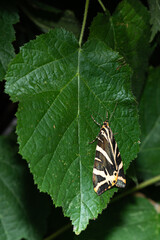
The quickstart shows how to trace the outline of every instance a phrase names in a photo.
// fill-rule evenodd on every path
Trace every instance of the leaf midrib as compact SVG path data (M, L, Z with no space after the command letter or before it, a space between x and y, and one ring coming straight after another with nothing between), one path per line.
M79 155L79 160L80 176L80 186L79 184L80 188L80 210L79 217L80 215L79 220L79 225L78 229L82 229L80 228L81 222L81 218L82 204L83 200L82 195L82 167L81 162L80 147L80 143L81 143L80 139L81 135L80 130L80 118L79 120L80 116L80 59L81 53L80 55L81 49L82 48L79 48L78 55L78 63L77 67L78 81L78 110L77 114L78 118L78 139Z

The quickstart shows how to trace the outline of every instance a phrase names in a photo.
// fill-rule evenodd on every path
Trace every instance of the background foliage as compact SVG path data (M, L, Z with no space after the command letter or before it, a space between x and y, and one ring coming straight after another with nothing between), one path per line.
M86 239L136 239L159 239L160 227L159 206L160 196L159 192L160 168L159 160L160 152L160 114L159 105L160 95L159 80L160 72L158 55L159 47L159 16L157 8L159 1L139 1L124 0L114 3L97 1L91 2L88 10L88 2L79 1L75 5L65 1L45 2L40 1L10 2L0 4L0 25L2 33L0 39L0 68L2 115L0 126L1 133L0 144L0 213L0 239L60 239L64 238L75 239L79 238ZM127 179L127 187L123 190L113 188L98 197L93 190L92 179L92 171L94 162L95 144L89 144L97 135L99 130L92 120L91 115L101 124L106 118L106 111L111 117L110 125L115 135L121 154ZM16 135L14 135L15 115L17 120ZM133 195L137 190L142 191ZM73 232L80 235L76 236Z

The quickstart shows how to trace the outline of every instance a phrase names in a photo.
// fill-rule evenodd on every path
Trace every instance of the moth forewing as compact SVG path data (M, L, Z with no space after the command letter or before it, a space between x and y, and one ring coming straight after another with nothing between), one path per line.
M126 181L123 168L123 164L121 158L120 153L118 149L117 144L114 138L113 132L109 126L108 120L106 120L103 124L100 130L99 134L97 138L98 140L96 149L96 153L93 170L93 184L95 192L99 195L100 195L108 189L109 189L113 186L121 187L125 187L126 183Z

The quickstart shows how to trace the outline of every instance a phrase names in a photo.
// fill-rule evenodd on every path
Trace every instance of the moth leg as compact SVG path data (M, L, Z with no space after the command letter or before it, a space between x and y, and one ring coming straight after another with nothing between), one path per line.
M89 142L89 144L91 144L95 142L98 138L97 136L92 142Z
M117 135L118 133L119 132L115 133L112 135Z
M97 122L93 117L91 114L91 117L95 123L101 127L103 126Z

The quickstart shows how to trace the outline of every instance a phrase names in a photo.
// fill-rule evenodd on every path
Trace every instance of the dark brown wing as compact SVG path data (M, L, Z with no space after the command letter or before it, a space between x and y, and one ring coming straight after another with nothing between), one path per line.
M95 192L99 195L100 195L105 191L113 186L117 183L118 175L118 168L117 164L115 160L116 159L115 152L115 148L116 144L114 139L113 134L110 128L103 125L98 136L98 141L96 149L96 153L93 171L93 183Z

